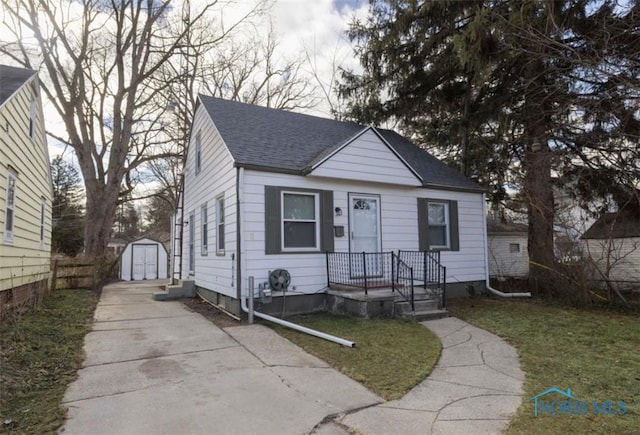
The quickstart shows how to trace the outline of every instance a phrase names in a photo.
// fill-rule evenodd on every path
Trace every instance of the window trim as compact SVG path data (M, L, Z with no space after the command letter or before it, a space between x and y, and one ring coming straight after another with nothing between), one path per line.
M225 234L226 229L225 220L225 207L224 194L216 197L216 255L225 255L225 243L226 239ZM219 235L222 234L222 237Z
M444 216L445 224L444 222L445 234L445 245L437 245L429 244L429 250L451 250L451 232L450 209L450 205L448 201L427 200L427 209L432 205L440 205L444 207ZM436 227L440 228L443 225L434 225L430 224L427 217L427 231L429 231L431 227Z
M333 252L335 243L334 228L334 192L330 190L313 189L284 186L265 185L264 188L264 243L265 255L288 255L293 253L302 254L316 255L321 252ZM283 252L281 235L282 229L281 217L282 209L280 191L285 191L297 193L314 193L319 195L319 206L318 210L320 218L319 223L320 238L319 241L319 249L313 250L306 250L294 249Z
M521 250L520 243L509 243L509 253L512 254L520 254L521 252Z
M3 242L11 244L14 242L16 215L16 202L18 183L18 177L11 171L7 171L7 184L5 204L5 218L4 223ZM8 228L9 219L6 217L9 215L9 211L11 211L11 229ZM9 197L10 191L12 194L12 202L9 201Z
M208 256L208 217L207 202L201 206L201 256Z
M438 198L425 198L417 197L418 247L420 251L460 251L460 231L458 209L458 201ZM449 246L445 248L435 246L431 247L429 241L428 207L429 202L436 203L443 203L448 204L448 240Z
M201 130L200 130L196 133L195 142L195 174L197 175L201 172L202 160L201 156L202 148L202 143Z
M320 207L319 192L301 192L282 190L280 193L280 225L281 233L280 248L282 252L320 252L320 247L321 243L320 238ZM315 225L315 246L311 247L285 247L285 222L303 222L308 223L313 222ZM314 220L304 219L284 219L284 195L311 196L314 198Z

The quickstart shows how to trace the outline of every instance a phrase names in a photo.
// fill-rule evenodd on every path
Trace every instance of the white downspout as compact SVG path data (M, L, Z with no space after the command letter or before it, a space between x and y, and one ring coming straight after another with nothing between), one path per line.
M483 226L483 234L485 246L485 282L487 290L493 294L497 296L506 298L525 297L531 297L531 292L509 293L505 293L491 287L490 284L488 252L489 248L488 243L488 239L486 221L486 194L483 193L482 204L483 202L483 215L485 218L485 222Z
M349 347L355 347L356 343L299 325L271 316L252 310L254 316L298 331L343 345ZM239 168L238 184L239 184L237 201L239 206L238 219L242 230L244 226L244 167ZM245 260L244 237L240 237L240 263L239 267L241 276L243 282L246 275L243 265ZM250 313L247 304L247 300L249 296L249 290L242 289L241 280L237 284L241 286L241 309L246 313ZM253 292L253 288L250 290Z

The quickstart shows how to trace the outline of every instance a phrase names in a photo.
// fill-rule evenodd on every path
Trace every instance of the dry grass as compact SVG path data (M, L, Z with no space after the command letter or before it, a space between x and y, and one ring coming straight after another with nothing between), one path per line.
M359 382L386 400L399 398L430 374L440 355L441 345L437 337L425 327L415 322L391 319L361 319L323 314L299 316L287 320L356 342L356 348L349 348L292 330L275 325L271 325L277 332L312 354L320 358L346 375Z
M593 309L578 309L534 301L510 300L499 300L484 298L452 301L448 306L453 315L494 333L504 338L517 348L523 369L526 373L524 401L510 427L508 433L517 434L541 433L552 434L580 433L625 434L639 433L640 423L640 319L637 315L598 311ZM628 412L624 415L600 415L591 413L583 415L542 415L534 418L532 397L551 387L556 387L565 390L570 387L574 397L586 402L625 401Z
M41 305L32 307L29 311L19 317L9 318L0 325L0 432L31 434L52 433L63 424L67 411L60 405L67 386L75 377L82 360L82 347L85 334L90 330L92 315L98 300L95 292L84 290L58 290L46 297Z

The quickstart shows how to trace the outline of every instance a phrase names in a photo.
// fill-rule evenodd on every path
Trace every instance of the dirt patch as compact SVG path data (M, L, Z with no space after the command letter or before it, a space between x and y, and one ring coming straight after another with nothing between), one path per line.
M202 315L220 328L239 326L246 322L236 320L227 314L208 303L196 297L197 298L185 298L180 301L189 309Z

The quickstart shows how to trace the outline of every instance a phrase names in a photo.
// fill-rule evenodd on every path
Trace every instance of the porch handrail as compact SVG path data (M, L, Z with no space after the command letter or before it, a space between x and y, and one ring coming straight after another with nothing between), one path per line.
M446 267L441 264L441 260L440 251L408 251L398 250L398 256L414 269L414 277L416 281L422 282L422 287L438 298L440 308L444 309L446 306Z
M395 259L394 263L396 263L396 273L394 280L395 290L410 304L412 311L415 311L414 275L413 268L406 264L399 256L392 252L392 255Z

